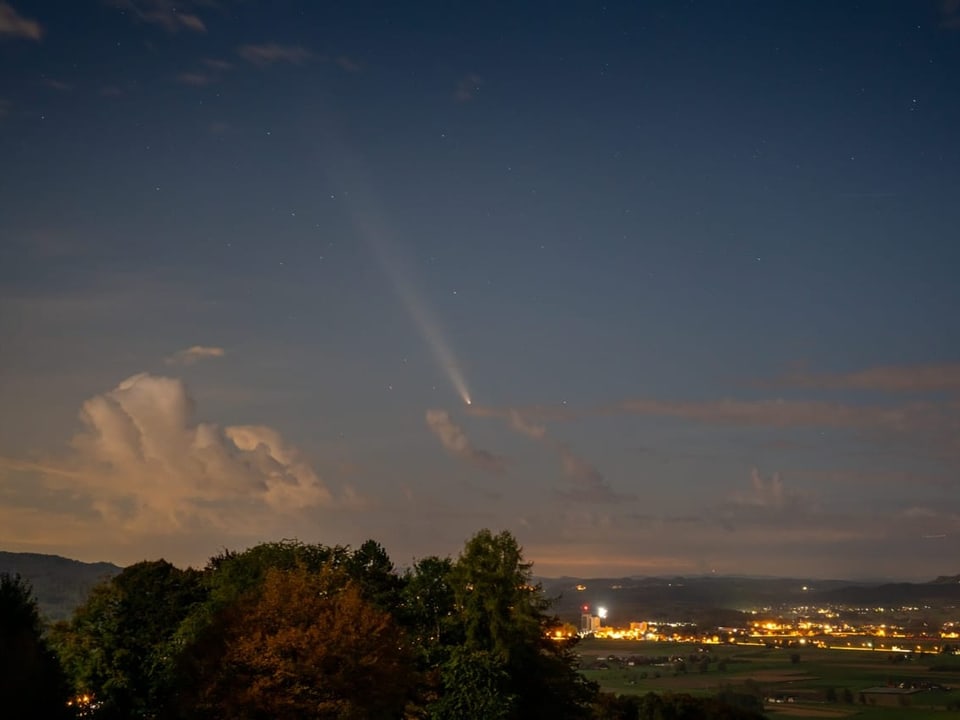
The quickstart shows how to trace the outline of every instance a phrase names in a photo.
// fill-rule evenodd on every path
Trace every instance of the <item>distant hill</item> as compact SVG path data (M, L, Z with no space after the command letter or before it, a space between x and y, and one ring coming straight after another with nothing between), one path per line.
M822 604L876 607L909 605L960 606L960 576L943 576L933 581L921 583L888 583L782 578L758 578L709 575L680 577L578 578L541 579L545 594L556 601L552 608L562 619L575 622L584 604L594 611L599 607L606 607L613 625L640 619L672 619L695 622L715 622L719 624L732 624L743 611L753 608Z
M68 618L78 606L85 601L91 589L101 581L119 573L123 569L107 562L86 563L58 556L32 553L15 553L0 551L0 573L18 574L32 585L41 613L45 619L52 621Z

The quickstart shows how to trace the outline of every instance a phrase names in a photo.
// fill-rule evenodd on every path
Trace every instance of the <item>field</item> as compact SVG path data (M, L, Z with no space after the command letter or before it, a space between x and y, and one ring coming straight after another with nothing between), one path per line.
M699 646L687 644L587 639L578 644L582 673L606 691L633 694L683 692L699 695L716 693L723 689L762 695L770 718L856 718L860 720L882 720L960 717L960 657L937 655L906 656L888 652L809 648L789 649L720 645Z

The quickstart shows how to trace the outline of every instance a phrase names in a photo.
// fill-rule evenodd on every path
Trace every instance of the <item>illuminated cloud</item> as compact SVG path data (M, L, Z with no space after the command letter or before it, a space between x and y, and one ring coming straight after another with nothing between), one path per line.
M905 392L928 392L943 391L956 392L960 391L960 362L951 364L898 366L881 366L846 374L817 374L795 373L785 377L782 383L793 386L830 389L850 389L900 393Z
M502 458L487 451L475 448L460 427L456 425L446 411L430 409L426 413L426 422L428 427L451 454L464 460L478 468L489 472L500 473L504 472L504 462Z
M139 22L159 26L168 32L175 33L184 29L196 32L206 32L206 26L202 19L193 11L193 6L200 4L189 0L181 0L177 3L173 0L107 0L108 4L128 13Z
M225 356L225 350L219 347L195 345L180 351L166 358L166 363L170 365L191 365L203 359L218 358Z
M25 508L69 519L68 525L87 526L90 534L101 536L164 537L215 532L229 536L281 531L293 521L322 507L358 507L361 499L350 489L335 499L308 462L272 428L254 425L222 427L194 420L194 402L181 380L142 373L128 378L111 390L86 400L79 414L84 428L73 437L66 456L42 461L4 460L1 464L11 503L18 497L12 490L17 477L22 478L18 502ZM50 506L59 497L59 511Z
M263 66L269 65L279 62L286 62L294 64L300 64L310 59L313 55L310 51L300 46L283 45L272 43L259 45L251 44L241 46L237 51L242 58L253 64Z
M44 32L43 27L36 21L23 17L8 3L0 0L0 36L6 35L39 41L42 37Z

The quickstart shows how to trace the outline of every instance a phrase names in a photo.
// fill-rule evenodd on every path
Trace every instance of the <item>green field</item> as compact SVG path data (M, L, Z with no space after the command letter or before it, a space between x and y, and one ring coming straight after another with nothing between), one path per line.
M721 645L700 646L689 644L586 639L577 646L583 675L599 683L602 689L610 692L636 694L672 692L711 696L725 687L783 701L766 703L766 711L771 717L850 718L885 720L960 717L960 657L927 654L899 660L888 652L877 652L811 648L790 649ZM921 689L916 692L877 694L861 692L870 688L896 687L901 685L940 685L943 689ZM685 658L683 670L675 661L652 666L641 664L640 657Z

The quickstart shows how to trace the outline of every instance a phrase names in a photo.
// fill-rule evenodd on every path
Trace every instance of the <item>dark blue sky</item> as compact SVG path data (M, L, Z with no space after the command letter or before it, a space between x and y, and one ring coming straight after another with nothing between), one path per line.
M939 2L323 3L244 0L0 0L0 528L0 547L126 562L158 556L195 564L222 547L293 535L330 544L380 539L401 565L427 553L451 554L479 527L513 530L542 574L705 572L921 578L954 571L960 543L960 334L957 330L960 204L960 2Z

